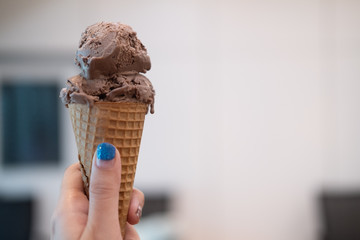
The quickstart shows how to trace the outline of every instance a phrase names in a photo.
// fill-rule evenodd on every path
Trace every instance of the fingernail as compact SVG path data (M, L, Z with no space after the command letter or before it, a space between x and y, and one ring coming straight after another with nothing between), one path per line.
M139 205L136 211L136 216L140 219L142 215L142 207Z
M97 150L97 158L96 163L98 167L103 168L108 168L113 166L114 162L113 160L115 156L116 150L114 146L108 143L102 143L98 145Z

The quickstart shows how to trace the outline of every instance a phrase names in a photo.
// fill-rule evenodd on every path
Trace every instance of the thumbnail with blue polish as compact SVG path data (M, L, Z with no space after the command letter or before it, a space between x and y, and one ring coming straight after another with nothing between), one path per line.
M114 146L108 143L102 143L98 145L97 150L97 158L100 160L112 160L115 156L115 151L116 151Z

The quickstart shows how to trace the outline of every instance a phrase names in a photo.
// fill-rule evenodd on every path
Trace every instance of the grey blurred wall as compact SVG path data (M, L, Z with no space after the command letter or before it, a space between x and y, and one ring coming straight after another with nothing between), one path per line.
M145 74L153 83L157 93L155 115L147 116L141 149L136 185L147 192L171 192L176 196L174 220L183 239L316 240L321 228L317 211L317 195L324 189L358 189L360 182L360 151L358 145L360 141L360 69L360 31L360 2L346 0L238 1L109 1L18 1L0 1L0 53L4 56L18 56L11 62L1 59L0 76L13 75L56 76L60 83L78 72L71 62L81 33L88 25L102 20L119 21L131 25L147 48L152 60L152 70ZM42 207L37 216L35 231L44 236L49 236L49 219L54 208L64 167L76 161L76 150L66 110L62 111L62 135L63 160L60 168L0 170L0 190L13 194L27 190L35 193ZM25 57L52 59L64 59L37 65L34 61L16 61Z

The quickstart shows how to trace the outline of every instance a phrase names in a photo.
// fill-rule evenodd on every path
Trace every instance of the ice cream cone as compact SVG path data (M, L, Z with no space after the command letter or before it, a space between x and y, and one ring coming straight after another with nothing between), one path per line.
M78 150L78 156L81 167L82 177L84 184L85 191L87 196L89 195L89 189L92 161L97 145L103 142L107 142L113 144L120 152L122 164L121 185L119 195L119 221L123 237L124 237L128 211L133 185L144 123L145 115L147 111L147 105L142 103L110 102L95 102L94 106L90 107L86 104L69 104L69 110L74 133Z

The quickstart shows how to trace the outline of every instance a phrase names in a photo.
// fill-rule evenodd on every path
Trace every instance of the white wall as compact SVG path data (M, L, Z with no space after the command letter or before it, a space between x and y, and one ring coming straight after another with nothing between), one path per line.
M121 21L132 26L148 49L153 64L152 70L146 74L153 83L157 93L155 115L147 116L141 149L136 185L148 193L165 190L175 192L177 218L183 239L315 240L319 232L316 198L322 189L358 188L360 182L359 167L360 114L359 77L360 48L359 43L360 3L356 1L200 1L102 1L108 4L100 4L96 1L42 1L2 2L0 9L0 50L11 52L25 51L74 52L81 33L86 26L101 20ZM45 174L31 183L47 207L38 220L38 231L48 235L47 221L57 195L56 186L60 181L63 168L53 170L57 173L51 182L43 186L41 180L49 177ZM64 166L76 158L70 127L64 110L65 145ZM3 172L0 176L0 188L21 188L22 184L9 181L19 175ZM65 65L53 70L65 81L66 76L76 73L76 69ZM4 73L9 68L1 67L0 74Z
M360 99L359 90L360 84L359 80L360 72L359 66L360 62L360 50L359 46L360 34L357 28L360 22L359 10L360 8L360 2L356 1L332 1L332 5L327 5L326 11L330 14L322 19L323 33L322 49L323 57L322 66L324 70L322 77L326 80L327 98L328 103L327 112L327 119L328 131L326 135L327 148L325 165L326 173L325 181L327 186L333 188L359 188L360 176L357 171L360 167L360 163L359 159L360 155L359 147L360 137L360 125L358 124L360 120ZM328 17L332 14L333 18Z

